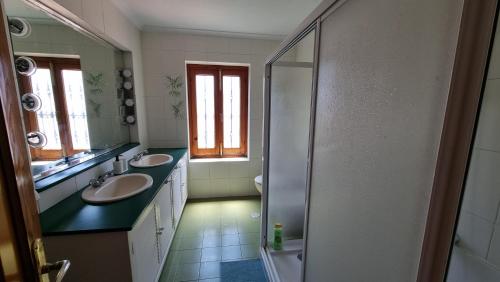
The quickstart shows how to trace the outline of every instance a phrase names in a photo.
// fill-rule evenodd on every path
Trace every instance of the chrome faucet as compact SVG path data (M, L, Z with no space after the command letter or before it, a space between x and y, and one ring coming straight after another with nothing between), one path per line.
M89 185L95 188L97 188L101 186L108 178L114 176L114 175L113 171L109 171L104 174L100 176L96 179L92 179L89 181Z
M133 160L135 161L139 161L144 155L148 153L148 150L144 150L142 151L137 154L133 156Z

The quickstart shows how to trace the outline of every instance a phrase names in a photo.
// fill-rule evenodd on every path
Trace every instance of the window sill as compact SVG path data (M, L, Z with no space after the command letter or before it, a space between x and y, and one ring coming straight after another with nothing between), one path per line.
M242 157L238 158L200 158L190 159L189 162L196 163L211 163L230 162L248 162L251 160L247 157Z

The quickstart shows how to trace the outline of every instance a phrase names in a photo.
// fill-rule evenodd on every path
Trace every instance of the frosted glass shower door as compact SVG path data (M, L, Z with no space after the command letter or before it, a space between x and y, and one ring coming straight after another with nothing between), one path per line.
M314 44L314 31L312 31L271 65L270 104L268 116L269 120L268 191L267 212L267 237L270 248L272 247L273 235L273 228L276 223L281 223L283 227L283 237L285 245L287 240L303 239L307 172L307 163L309 144L310 116L313 70Z

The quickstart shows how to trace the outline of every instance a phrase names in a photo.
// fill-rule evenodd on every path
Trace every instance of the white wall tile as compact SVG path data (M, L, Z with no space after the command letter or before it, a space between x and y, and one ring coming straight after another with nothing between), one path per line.
M207 54L208 53L204 52L188 51L186 52L185 53L185 57L186 61L207 61Z
M455 247L453 250L453 254L450 263L448 274L447 281L452 282L495 282L500 281L500 269L496 268L480 258L469 253L465 250Z
M210 197L210 182L208 179L202 180L204 179L190 179L188 188L189 190L189 197L192 198L205 198Z
M249 39L233 38L229 39L229 53L236 54L253 54L256 52L255 51L253 47L253 40Z
M39 202L39 211L40 213L46 210L69 196L77 191L76 188L76 179L77 178L73 177L49 189L39 193L40 197Z
M489 79L486 84L486 88L485 88L481 107L477 132L476 137L475 146L484 149L500 152L500 130L498 130L498 125L500 122L500 111L498 110L500 107L500 79Z
M190 162L189 165L188 169L189 179L192 180L205 179L209 180L210 176L209 164L203 163L196 163Z
M236 178L228 180L228 186L229 194L232 196L243 196L248 195L249 188L250 184L250 182L249 178Z
M213 197L224 197L230 195L229 190L228 184L228 180L223 178L221 179L210 179L210 196Z
M250 160L249 169L249 176L252 180L252 182L254 178L259 175L262 175L262 159L260 158L255 158L257 159L252 159Z
M251 119L250 121L249 119L250 134L249 138L254 140L256 139L258 140L260 139L261 140L263 136L263 124L262 119Z
M165 114L166 110L165 106L166 104L165 97L161 96L149 96L147 97L146 98L146 105L148 112L148 117L151 118L165 118Z
M243 161L245 162L235 162L230 164L229 167L229 178L248 178L249 176L249 162L247 161Z
M491 241L491 242L487 258L488 261L493 264L500 269L500 225L496 225L494 231Z
M100 174L101 169L98 165L84 172L79 174L75 177L76 181L76 190L80 190L84 188L89 185L90 180L99 176Z
M186 35L185 38L185 50L191 52L206 52L206 43L203 37L194 35Z
M158 118L148 118L148 125L149 139L152 140L165 140L167 139L167 135L166 130L164 126L164 124L166 121L166 119Z
M262 144L262 140L260 139L250 139L250 158L261 158L262 156L262 151L263 149Z
M500 30L498 27L495 33L495 41L493 47L492 53L490 59L489 65L489 69L487 75L488 78L500 78L500 38Z
M203 36L202 39L204 41L205 49L204 51L208 53L229 53L229 41L228 39L223 37Z
M473 215L466 211L461 211L459 223L457 229L457 233L460 238L460 246L470 251L476 255L483 258L487 257L489 245L493 230L494 225L477 216Z
M230 163L220 162L213 162L215 163L210 163L210 169L209 167L210 173L210 178L213 179L227 179L229 176L229 168L231 164Z
M500 175L497 170L500 166L500 153L478 149L476 148L473 152L470 167L467 178L465 192L463 202L463 209L482 217L491 223L495 223L497 216L497 212L500 201Z

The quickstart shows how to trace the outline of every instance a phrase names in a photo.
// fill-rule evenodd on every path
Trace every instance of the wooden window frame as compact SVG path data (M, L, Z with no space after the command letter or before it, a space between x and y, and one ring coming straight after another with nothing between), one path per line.
M54 160L79 153L86 150L75 150L72 143L70 123L64 89L64 82L62 76L62 70L81 70L80 60L73 58L36 57L31 57L36 63L38 68L48 68L51 72L52 83L59 135L61 142L61 150L45 150L42 148L30 148L30 152L33 160ZM38 130L38 124L35 112L29 112L25 111L23 116L27 132ZM20 95L27 93L32 92L30 77L26 76L19 76Z
M188 98L189 132L190 152L191 158L228 158L247 157L248 149L248 78L249 68L245 66L219 65L187 64ZM202 149L197 147L197 129L196 92L195 77L200 74L204 74L213 75L215 80L214 87L215 127L215 147L210 149ZM224 148L223 143L223 95L222 78L225 76L236 76L240 77L241 86L240 107L240 148Z

